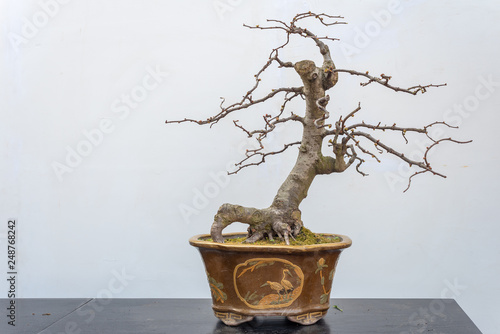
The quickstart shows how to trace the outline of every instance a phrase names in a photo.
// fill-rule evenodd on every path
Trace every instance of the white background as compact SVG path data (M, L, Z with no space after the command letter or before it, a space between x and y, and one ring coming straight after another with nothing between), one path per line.
M206 118L218 112L221 95L235 103L253 84L253 76L265 62L272 48L285 41L280 31L259 31L243 28L242 23L264 25L267 17L289 21L296 13L310 11L342 15L349 24L324 29L313 24L309 28L342 40L329 44L337 67L393 75L393 83L402 86L445 82L449 85L415 97L373 85L359 87L360 80L343 73L337 86L330 91L332 120L362 104L358 120L416 126L443 119L461 127L457 130L445 129L444 135L474 142L467 145L444 143L429 157L435 169L449 177L445 179L427 174L414 178L411 189L404 194L408 173L397 159L384 154L380 165L368 158L363 170L371 175L364 178L353 169L341 174L317 177L301 207L305 224L314 231L347 234L353 239L353 246L343 253L334 284L333 297L364 298L454 298L484 333L500 333L498 278L500 274L498 144L500 89L499 50L500 4L497 0L305 1L206 1L115 0L1 1L0 127L0 267L6 272L7 219L18 219L18 297L210 298L200 256L186 241L194 234L207 233L217 208L226 202L266 208L294 162L296 149L268 159L268 163L227 178L224 172L252 144L228 119L210 128L187 124L165 125L165 119ZM293 39L283 60L321 59L313 42ZM272 70L262 78L267 87L301 85L292 69ZM277 111L280 99L234 117L260 127L263 114ZM300 129L293 126L270 138L269 148L280 148L286 138L298 139ZM391 142L409 154L421 152L423 139L415 137L407 146L399 135ZM435 302L427 310L431 316L438 316L442 304ZM408 314L417 326L419 320L432 321L432 317ZM1 279L0 297L7 297L7 281ZM302 106L298 104L289 110L300 114ZM128 95L132 99L128 106L122 100ZM227 230L244 230L243 224Z

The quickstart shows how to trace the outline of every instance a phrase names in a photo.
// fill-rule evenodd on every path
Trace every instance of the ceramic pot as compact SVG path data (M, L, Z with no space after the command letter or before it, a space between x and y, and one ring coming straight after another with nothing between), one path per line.
M333 243L302 246L292 246L214 243L206 240L211 237L207 234L196 236L190 239L190 244L199 249L204 262L213 301L212 306L215 316L227 325L237 325L251 320L256 316L285 316L291 321L305 325L313 324L325 316L328 310L332 283L337 263L342 250L351 246L352 241L349 237L341 235L330 235L340 237L341 241ZM223 234L224 238L245 236L241 233Z

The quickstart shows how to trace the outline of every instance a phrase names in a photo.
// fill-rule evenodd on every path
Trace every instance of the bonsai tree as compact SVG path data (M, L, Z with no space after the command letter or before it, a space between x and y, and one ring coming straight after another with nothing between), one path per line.
M186 118L181 120L166 121L166 123L177 123L192 122L202 125L213 125L233 115L281 96L283 102L280 109L275 112L263 115L263 128L251 130L241 125L238 120L233 120L233 124L258 143L258 148L247 150L245 157L236 165L236 170L228 174L234 174L249 166L255 166L264 163L268 156L279 154L294 146L298 148L298 156L295 164L288 176L278 190L271 205L267 208L260 209L227 203L221 206L215 216L211 231L212 240L223 244L222 230L234 222L241 222L249 225L247 238L244 242L251 243L266 238L273 240L276 236L289 244L289 238L293 238L299 234L303 226L299 206L307 195L309 187L317 175L324 175L343 172L353 165L361 175L367 176L360 168L367 157L380 161L379 156L384 152L394 155L410 166L414 166L418 169L409 177L407 191L410 186L412 178L418 175L428 173L443 177L444 175L434 170L427 158L430 150L440 143L447 141L458 143L466 143L450 138L432 139L428 129L435 126L453 127L439 120L421 127L404 127L395 125L371 124L354 121L361 108L359 102L355 109L345 115L336 115L334 120L329 123L332 113L328 111L329 96L325 93L336 85L339 79L339 73L344 73L362 78L361 86L377 84L394 91L414 95L426 92L429 88L443 86L447 84L418 85L407 88L401 88L391 84L391 76L385 75L373 76L367 72L336 68L326 42L337 40L327 36L318 36L308 29L298 26L306 19L314 19L324 26L344 25L343 17L309 12L297 14L289 23L278 20L267 20L268 26L244 26L251 29L264 30L278 30L286 35L285 42L272 50L266 63L255 75L255 84L244 95L241 100L227 106L223 98L218 113L204 120ZM427 148L420 160L414 160L377 138L379 132L387 132L398 133L408 144L407 133L416 133L422 136L426 136L433 142ZM294 70L300 78L303 85L299 87L284 87L273 89L265 96L253 96L261 83L261 75L273 65L288 70ZM293 63L282 59L279 54L290 42L292 36L298 36L314 42L324 61L320 66L310 60L304 60ZM284 143L282 149L275 151L266 151L264 139L278 127L295 121L302 125L302 137L299 141ZM297 98L302 98L305 102L304 114L286 113L287 103ZM329 147L329 153L323 153L323 145Z

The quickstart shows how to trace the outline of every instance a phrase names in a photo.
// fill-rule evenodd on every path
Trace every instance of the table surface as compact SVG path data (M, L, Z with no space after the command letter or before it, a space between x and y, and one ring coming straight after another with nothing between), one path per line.
M8 325L10 300L0 298L0 306L5 315L0 318L0 333L80 334L93 333L105 334L110 333L166 333L170 334L255 333L283 334L287 333L302 334L361 334L365 333L398 334L428 333L437 334L470 334L481 333L456 302L451 299L331 299L331 307L327 315L315 325L303 326L290 322L284 317L257 317L250 322L236 327L226 326L213 315L210 299L15 299L15 327Z

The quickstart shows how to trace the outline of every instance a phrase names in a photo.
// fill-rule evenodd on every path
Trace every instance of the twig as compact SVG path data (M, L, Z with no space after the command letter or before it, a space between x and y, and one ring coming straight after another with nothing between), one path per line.
M250 150L249 151L253 152L250 154L244 159L235 165L236 166L238 167L237 170L227 173L230 175L238 173L241 169L251 166L256 166L261 164L265 162L265 158L268 156L277 154L282 153L290 147L295 145L299 145L302 143L300 141L291 143L284 145L283 149L277 151L268 152L264 153L259 151L262 149ZM243 163L254 156L260 156L261 160L256 162L248 163Z
M366 86L371 83L375 82L397 92L403 92L415 95L420 92L425 93L429 87L439 87L446 86L446 83L442 84L437 84L419 85L407 88L403 88L391 85L388 81L393 77L381 74L380 78L370 75L368 71L366 72L360 72L353 70L342 69L338 69L332 68L331 71L334 72L343 72L348 73L352 75L362 76L367 78L370 80L367 82L359 84L362 86Z

